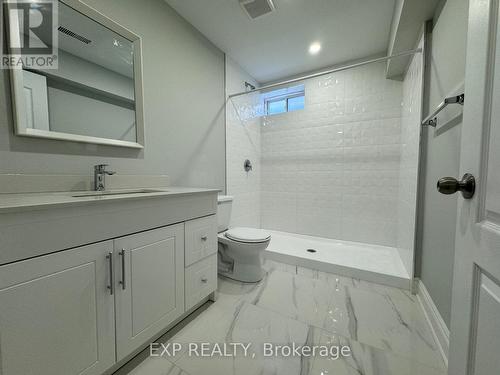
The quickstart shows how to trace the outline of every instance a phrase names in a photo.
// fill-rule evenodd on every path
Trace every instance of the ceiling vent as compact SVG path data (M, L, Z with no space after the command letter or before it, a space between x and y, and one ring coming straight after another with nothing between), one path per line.
M58 26L58 31L71 37L78 40L79 41L86 44L90 44L92 42L90 39L86 38L83 36L74 32L69 29L62 26Z
M276 9L272 0L239 0L242 7L245 12L251 19L255 19L269 13L273 12Z

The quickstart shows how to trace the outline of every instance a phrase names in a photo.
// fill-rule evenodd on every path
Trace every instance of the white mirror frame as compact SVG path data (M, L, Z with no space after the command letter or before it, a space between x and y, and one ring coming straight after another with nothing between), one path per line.
M144 148L145 140L143 94L142 57L142 44L141 37L117 23L95 9L85 4L80 0L58 0L132 42L134 47L134 78L135 100L136 126L136 142L125 141L59 132L31 128L27 126L26 113L26 106L24 92L24 85L23 70L19 68L10 69L11 88L15 126L15 134L21 136L97 144L142 149ZM19 34L19 24L10 24L7 15L6 18L9 46L11 45L12 38Z

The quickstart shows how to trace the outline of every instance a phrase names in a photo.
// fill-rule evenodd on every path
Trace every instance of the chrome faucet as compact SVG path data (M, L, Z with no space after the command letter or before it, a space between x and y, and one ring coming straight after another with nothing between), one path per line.
M108 171L106 170L107 164L100 164L95 166L94 167L94 190L97 191L104 191L105 189L105 175L113 175L117 172L112 171Z

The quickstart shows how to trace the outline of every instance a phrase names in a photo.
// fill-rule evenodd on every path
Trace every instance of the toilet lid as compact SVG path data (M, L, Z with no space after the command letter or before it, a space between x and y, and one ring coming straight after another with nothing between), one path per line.
M237 227L228 230L225 234L227 237L233 240L243 242L265 242L271 237L270 233L260 229L251 228L243 227Z

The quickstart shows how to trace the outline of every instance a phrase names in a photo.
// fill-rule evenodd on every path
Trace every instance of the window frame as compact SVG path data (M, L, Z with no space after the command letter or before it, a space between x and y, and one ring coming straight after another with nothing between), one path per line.
M305 99L305 90L303 90L303 91L280 95L272 97L266 98L264 102L266 111L265 112L267 116L276 115L290 112L289 109L289 99L291 99L299 97L304 97ZM285 99L285 104L286 104L284 112L274 113L269 114L269 104L281 101Z

